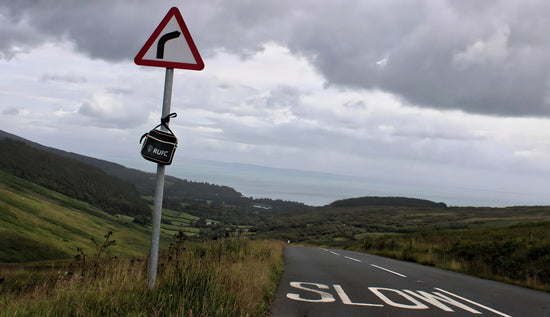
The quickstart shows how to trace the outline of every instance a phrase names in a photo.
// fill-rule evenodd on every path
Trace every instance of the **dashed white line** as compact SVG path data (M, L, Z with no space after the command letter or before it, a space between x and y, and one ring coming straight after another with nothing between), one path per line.
M407 276L396 272L382 267L378 266L374 264L370 264L371 266L388 272L404 278L408 277Z
M399 273L374 264L369 264L373 267L383 270L401 277L405 278L408 276ZM362 263L362 261L361 260L346 256L343 256L347 259L357 262ZM322 250L329 252L334 255L339 256L340 256L340 254L329 250L328 249L320 248Z
M362 262L362 261L351 257L345 256L344 257L350 260L358 262Z

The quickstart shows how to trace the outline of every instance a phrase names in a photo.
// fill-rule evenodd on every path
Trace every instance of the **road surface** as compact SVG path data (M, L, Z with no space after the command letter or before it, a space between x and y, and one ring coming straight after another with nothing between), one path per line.
M285 268L278 288L273 311L273 317L312 316L482 316L550 316L550 294L487 280L411 263L398 261L362 253L337 249L331 249L288 246L285 249Z

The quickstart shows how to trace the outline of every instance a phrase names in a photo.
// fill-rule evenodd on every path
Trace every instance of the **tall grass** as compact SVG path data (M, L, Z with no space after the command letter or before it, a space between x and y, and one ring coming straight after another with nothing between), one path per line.
M5 316L209 316L265 316L269 314L270 301L275 291L283 266L282 254L283 244L276 241L253 241L240 237L230 237L216 241L194 242L186 241L184 234L177 234L167 251L159 257L159 267L156 287L152 290L147 289L147 259L139 257L129 258L114 258L81 255L71 266L44 272L15 271L6 276L0 287L0 315Z
M366 238L358 249L370 253L442 268L477 276L550 292L550 221L531 224L517 225L508 227L478 230L457 230L424 232L408 234L399 234L385 235L374 238Z

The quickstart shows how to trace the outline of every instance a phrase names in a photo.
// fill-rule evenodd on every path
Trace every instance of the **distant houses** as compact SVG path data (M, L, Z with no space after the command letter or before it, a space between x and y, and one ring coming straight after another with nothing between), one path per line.
M260 209L271 210L272 208L271 206L263 204L254 204L253 207L256 208Z

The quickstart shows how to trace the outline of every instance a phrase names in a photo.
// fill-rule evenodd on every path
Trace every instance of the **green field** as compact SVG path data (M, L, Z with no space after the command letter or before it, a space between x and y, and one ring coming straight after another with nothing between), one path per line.
M81 202L16 177L0 172L0 241L0 262L24 262L72 258L77 252L77 248L82 248L86 254L95 254L96 246L92 239L101 244L107 232L113 231L112 239L116 240L116 245L112 246L110 250L113 256L130 255L143 255L148 252L150 241L150 231L146 228L133 223L130 217L112 216L86 203ZM162 241L165 245L169 237L165 236Z
M181 231L185 233L188 236L197 236L199 233L199 229L194 227L195 222L199 220L199 217L193 216L189 214L183 212L177 211L173 211L169 209L164 208L162 214L162 218L161 231L166 234L173 235Z

